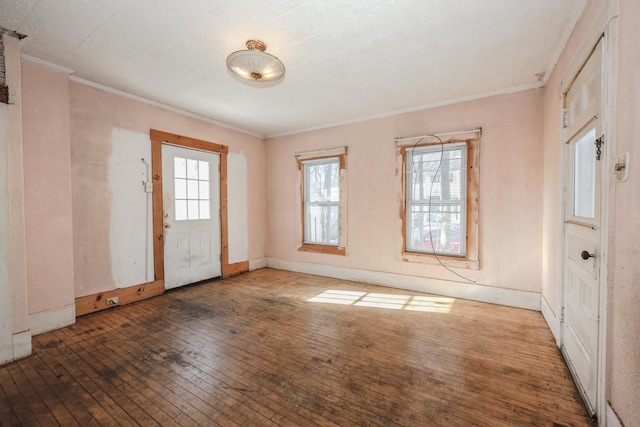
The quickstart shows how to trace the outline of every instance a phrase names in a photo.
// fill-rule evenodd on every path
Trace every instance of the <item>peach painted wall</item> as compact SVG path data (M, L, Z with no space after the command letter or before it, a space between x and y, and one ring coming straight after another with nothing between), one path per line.
M147 135L151 128L213 142L229 146L231 153L243 153L246 159L248 175L247 182L248 239L250 243L248 249L249 260L264 258L265 249L265 228L264 223L265 201L265 174L264 143L262 139L188 117L77 83L70 82L70 95L74 250L75 297L79 297L109 290L114 288L112 249L110 245L111 222L110 213L115 195L109 185L109 164L112 153L112 138L116 129Z
M25 191L25 208L28 292L29 313L34 314L74 304L73 247L71 184L70 129L69 114L69 85L68 76L24 61L22 65L23 97L24 184L29 191Z
M640 426L640 269L638 262L640 258L640 144L637 139L640 134L640 82L638 68L640 64L640 33L637 26L640 21L640 3L636 0L620 0L620 7L618 49L617 99L615 103L615 151L612 155L612 166L615 154L629 152L630 156L628 182L614 183L610 204L609 276L608 281L609 292L608 355L608 375L611 406L620 417L625 426Z
M267 257L290 262L301 262L366 270L456 281L461 280L440 266L401 260L402 237L400 213L402 192L394 137L479 128L483 130L480 151L480 266L479 270L456 269L462 274L474 280L480 285L534 292L541 291L542 180L543 90L530 90L518 93L488 98L301 134L274 138L267 141L267 221L268 236ZM347 164L348 198L347 214L348 256L327 255L298 251L294 224L300 213L296 205L297 186L295 153L336 147L348 146Z

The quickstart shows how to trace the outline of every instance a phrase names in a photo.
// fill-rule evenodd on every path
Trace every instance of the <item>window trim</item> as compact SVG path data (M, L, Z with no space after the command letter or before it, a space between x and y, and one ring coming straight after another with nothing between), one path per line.
M299 234L297 238L299 251L346 256L347 255L346 242L346 161L347 147L342 148L297 154L296 157L298 172L299 190L299 201L298 205L300 214L300 224L297 228ZM305 230L304 231L305 222L305 182L304 163L319 160L337 158L340 176L338 209L339 207L339 234L338 245L330 245L318 243L304 242Z
M414 148L437 145L442 144L436 137L425 137L423 142L415 143L405 142L397 145L402 173L401 179L402 191L401 210L402 238L401 257L403 261L433 264L444 264L448 267L455 267L473 269L479 269L480 264L479 259L479 161L480 135L476 133L461 133L442 140L443 144L462 143L467 143L467 153L466 234L466 246L467 252L465 257L447 256L448 255L417 252L407 250L406 232L407 226L407 176L406 172L407 160L407 155Z

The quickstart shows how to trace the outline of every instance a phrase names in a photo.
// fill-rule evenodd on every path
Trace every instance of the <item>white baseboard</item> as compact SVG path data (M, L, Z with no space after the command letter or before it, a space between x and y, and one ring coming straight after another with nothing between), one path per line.
M363 282L372 284L445 296L491 303L540 311L540 294L538 293L473 284L454 282L444 280L351 268L300 262L294 262L273 258L265 258L267 267L353 281Z
M252 271L266 267L266 259L267 258L263 257L262 258L258 258L253 260L249 260L249 271Z
M14 360L16 360L30 355L32 351L32 334L31 330L27 330L22 332L13 334L12 338L13 342L13 356Z
M0 344L0 365L13 361L13 349L12 344Z
M31 344L31 331L27 330L22 332L11 334L10 341L0 345L0 365L25 357L31 354L32 349Z
M31 314L29 316L29 325L31 329L32 335L36 335L53 330L74 324L76 323L75 308L75 304L70 305L47 311Z
M617 415L610 405L608 401L607 403L606 410L606 422L603 426L610 427L625 427L619 419Z
M560 347L560 327L557 316L554 313L543 295L541 298L541 312L555 339L557 347Z

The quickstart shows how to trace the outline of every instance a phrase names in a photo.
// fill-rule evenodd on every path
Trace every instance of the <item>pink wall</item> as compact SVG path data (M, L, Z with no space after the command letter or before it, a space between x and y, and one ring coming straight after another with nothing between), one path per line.
M440 266L401 261L402 238L400 214L402 193L394 137L437 132L473 129L480 126L483 130L480 152L480 270L457 270L482 285L540 293L541 285L542 185L543 90L530 90L514 94L499 96L349 125L290 136L274 138L267 141L267 226L268 232L267 257L290 262L302 262L456 281L460 280ZM348 145L347 165L348 195L348 257L297 251L295 224L299 213L296 203L297 186L295 153L336 147Z
M133 100L99 90L78 83L70 82L71 143L72 167L75 297L102 292L114 288L110 242L110 216L113 194L108 181L109 158L111 154L111 140L114 129L123 129L148 135L151 128L213 142L229 146L231 152L244 152L247 161L249 260L264 258L265 242L264 214L265 210L264 181L265 169L263 140L252 136L174 113Z
M24 62L22 66L23 90L23 121L24 167L25 205L28 293L29 313L33 314L74 304L73 245L71 186L70 128L69 117L69 83L67 75Z
M640 336L640 268L637 263L640 258L640 146L637 139L640 134L640 83L638 68L640 61L640 34L637 29L640 18L640 3L636 0L620 0L620 8L618 50L617 100L615 110L616 121L614 154L630 152L630 163L629 178L627 182L614 184L610 207L609 274L609 332L608 373L611 405L626 426L640 425Z

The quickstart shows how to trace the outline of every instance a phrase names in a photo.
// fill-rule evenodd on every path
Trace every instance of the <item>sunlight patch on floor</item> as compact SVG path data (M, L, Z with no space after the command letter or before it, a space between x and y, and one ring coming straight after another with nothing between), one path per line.
M310 302L326 303L342 305L351 305L361 307L370 307L388 309L413 311L443 313L449 313L455 301L454 298L434 296L416 296L396 294L376 293L372 293L342 290L327 290L308 300Z

